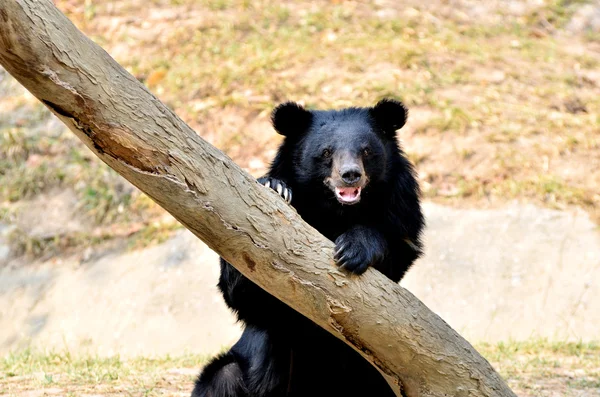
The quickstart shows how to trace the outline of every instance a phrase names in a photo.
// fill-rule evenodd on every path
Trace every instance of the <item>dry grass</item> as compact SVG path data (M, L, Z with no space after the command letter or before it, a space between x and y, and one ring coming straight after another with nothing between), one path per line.
M321 1L315 2L219 1L156 1L143 11L135 0L98 4L91 17L73 2L72 14L84 30L99 40L113 55L173 107L202 134L248 169L253 158L265 164L278 142L263 116L279 101L291 99L322 108L370 104L382 96L400 97L408 103L418 121L402 132L408 153L423 158L419 165L427 197L449 203L475 202L482 205L519 198L558 208L578 204L595 213L600 201L600 137L600 97L596 94L600 84L598 43L583 37L563 37L558 33L580 1L549 1L543 6L513 12L492 1L475 16L468 2L454 9L442 2L435 7L419 7L417 2L377 2Z
M27 351L0 359L0 395L15 396L39 396L48 395L75 396L120 395L143 396L189 396L196 375L207 358L198 356L123 359L119 358L75 357L67 353L41 353ZM484 344L476 346L479 352L491 362L518 395L522 397L545 396L600 396L600 345L591 343L553 343L542 340L494 344Z
M486 357L508 382L511 387L520 397L547 396L584 396L589 397L600 396L600 345L596 343L572 343L550 342L543 340L532 340L530 341L502 343L496 345L486 344L478 346L478 350Z
M107 2L88 0L58 0L57 5L88 34L206 138L256 176L263 173L280 140L268 125L269 110L280 101L291 99L320 108L371 104L386 95L403 99L412 110L408 125L400 134L409 156L416 162L426 198L449 205L489 207L517 199L555 208L583 207L599 220L600 196L600 42L591 34L567 35L563 28L581 1L548 0L544 3L524 2L508 7L505 2L438 1L426 7L415 0L366 2L347 1L185 0L122 0ZM46 128L49 113L30 97L3 91L0 80L0 207L5 217L11 217L12 203L59 186L75 190L81 202L81 215L101 225L152 223L164 213L90 154L71 134L58 127Z
M16 355L9 356L0 361L0 395L15 396L96 396L100 395L107 396L123 395L138 396L189 396L194 379L200 368L206 361L206 357L194 356L152 358L140 358L125 360L118 357L109 358L89 357L75 357L68 353L34 353L30 351L25 351Z

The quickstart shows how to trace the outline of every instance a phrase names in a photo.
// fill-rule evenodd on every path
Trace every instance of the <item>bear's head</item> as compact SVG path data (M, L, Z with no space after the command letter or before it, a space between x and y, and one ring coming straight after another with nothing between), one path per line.
M399 151L395 132L405 124L407 117L407 110L401 102L386 99L369 108L350 108L339 110L319 110L311 111L293 102L282 103L272 112L272 120L275 130L286 137L284 143L290 152L295 175L295 180L299 186L329 189L340 204L351 205L360 202L362 194L375 184L384 182L393 157L398 155Z

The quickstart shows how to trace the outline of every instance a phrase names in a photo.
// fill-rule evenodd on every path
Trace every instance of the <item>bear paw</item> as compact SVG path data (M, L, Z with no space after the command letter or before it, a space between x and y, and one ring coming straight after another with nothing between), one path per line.
M335 244L334 259L340 268L355 274L363 274L369 266L375 265L383 259L385 251L385 243L376 233L362 228L356 228L348 231L337 238Z
M257 179L258 182L266 187L269 187L277 192L287 203L291 203L292 199L292 190L287 187L285 183L278 179L267 177L262 177Z

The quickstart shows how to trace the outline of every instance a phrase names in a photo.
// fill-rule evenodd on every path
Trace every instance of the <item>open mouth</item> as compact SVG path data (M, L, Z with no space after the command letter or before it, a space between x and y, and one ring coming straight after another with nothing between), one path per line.
M335 191L336 197L340 203L345 204L354 204L360 202L361 187L335 187Z

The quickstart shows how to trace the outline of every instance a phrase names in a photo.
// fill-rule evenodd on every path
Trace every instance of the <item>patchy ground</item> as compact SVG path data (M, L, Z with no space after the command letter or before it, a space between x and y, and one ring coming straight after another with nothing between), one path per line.
M206 357L196 356L144 358L125 360L117 358L105 359L90 357L77 357L67 353L50 353L40 354L27 351L0 360L0 394L18 397L57 396L114 396L118 395L151 396L189 396L200 367L206 361ZM476 345L477 350L497 368L513 390L521 397L595 397L600 396L600 346L595 344L569 343L551 343L544 341L525 342L493 345Z
M268 112L278 101L294 99L319 108L371 104L384 95L405 99L411 110L411 121L401 134L407 150L418 166L426 197L448 204L490 206L516 197L558 208L579 204L595 214L600 202L600 95L600 35L592 23L597 7L581 15L582 1L469 1L437 2L423 6L417 1L300 1L155 1L150 3L131 0L106 3L58 2L82 28L188 121L200 134L227 152L236 162L259 174L279 141L268 126Z
M57 5L88 34L206 138L256 176L262 175L280 139L269 126L268 115L274 105L290 98L318 108L371 104L384 95L402 98L412 110L408 125L400 134L407 152L417 165L425 198L443 204L464 207L498 207L514 199L559 209L580 205L597 220L600 200L600 35L597 21L600 7L597 2L559 0L533 1L439 1L423 6L417 1L285 1L281 2L218 0L122 0L107 2L76 0L56 0ZM162 239L178 227L161 209L90 154L82 144L2 70L0 75L0 222L13 224L25 209L19 203L56 188L74 190L78 220L93 227L64 231L58 240L31 232L21 224L14 236L17 253L52 254L90 241L98 245L116 237L138 236L141 245Z

